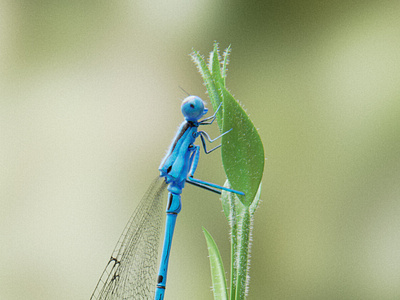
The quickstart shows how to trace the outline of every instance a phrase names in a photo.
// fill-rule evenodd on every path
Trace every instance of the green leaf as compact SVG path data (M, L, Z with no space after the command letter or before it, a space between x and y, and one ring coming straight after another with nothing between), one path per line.
M219 92L216 84L210 70L205 62L203 57L197 51L193 50L191 56L199 71L202 76L212 105L215 112L222 101L222 98ZM223 109L220 109L217 114L217 122L220 129L222 129L222 121ZM217 57L218 59L218 54Z
M224 51L223 58L224 58L221 71L221 74L223 78L223 85L225 88L226 84L227 68L227 65L229 61L228 56L229 58L230 50L231 46L229 45L227 49Z
M258 190L252 203L250 206L250 212L252 216L253 216L259 204L260 200L262 185L261 181Z
M214 110L223 102L223 108L218 111L217 116L217 122L222 132L233 130L222 138L222 159L227 178L234 189L242 191L247 195L239 198L245 206L249 207L253 200L256 194L261 181L264 167L264 149L259 134L244 110L228 91L225 86L226 70L230 48L229 46L224 53L221 67L218 44L214 43L213 51L211 51L208 66L205 62L203 57L197 52L193 51L191 55L203 78Z
M205 236L208 248L210 263L214 297L215 300L227 300L228 296L226 282L225 273L221 257L217 246L214 240L207 230L203 226L203 231Z
M230 130L232 131L222 137L222 160L227 177L233 189L244 192L245 196L238 197L245 207L249 207L253 201L260 185L264 168L264 151L262 142L257 130L243 109L228 91L223 86L219 86L222 93L224 105L223 126L223 132Z
M212 77L214 81L217 85L225 85L224 80L221 73L221 66L219 53L218 44L214 42L214 48L212 52L210 53L209 66L208 66L211 71Z

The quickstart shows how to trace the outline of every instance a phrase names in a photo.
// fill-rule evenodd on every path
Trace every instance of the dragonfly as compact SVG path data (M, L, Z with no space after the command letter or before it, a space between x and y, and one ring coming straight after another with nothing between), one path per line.
M220 194L222 190L244 196L243 192L235 190L197 179L193 177L199 161L201 146L193 144L199 136L204 152L208 154L221 147L221 144L207 151L206 141L212 143L231 131L232 129L225 132L213 139L204 131L198 130L200 126L212 124L216 118L217 113L221 107L222 102L213 115L200 120L208 111L203 100L199 96L190 95L182 101L181 109L184 119L159 167L160 174L152 183L129 220L105 268L90 299L95 300L116 300L125 299L146 300L150 299L163 300L165 294L168 266L172 242L177 216L181 210L181 193L186 183ZM167 188L168 192L164 239L158 274L156 280L156 264L158 256L158 247L159 237L162 225L162 194Z

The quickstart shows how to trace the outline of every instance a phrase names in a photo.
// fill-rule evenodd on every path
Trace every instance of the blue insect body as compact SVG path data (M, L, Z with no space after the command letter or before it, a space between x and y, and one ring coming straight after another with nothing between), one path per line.
M159 168L160 174L161 177L165 177L166 183L171 183L169 189L173 187L176 193L181 193L178 190L183 188L189 172L189 169L193 163L194 156L199 150L199 146L192 145L200 133L198 131L199 124L198 119L208 112L204 106L204 102L199 97L193 96L189 96L183 101L181 109L183 114L185 117L185 121L181 124L171 145ZM192 176L195 170L192 170Z
M229 132L225 132L216 138L212 140L206 132L198 130L200 125L212 125L221 104L213 116L200 120L207 112L203 100L196 96L189 96L182 103L181 109L185 119L179 128L173 141L159 168L160 178L164 178L164 183L156 180L146 194L128 223L94 292L91 299L105 300L114 299L149 299L152 289L148 278L153 276L155 262L157 257L157 237L160 223L158 214L159 208L159 198L168 183L168 199L166 211L166 220L164 240L154 300L164 300L168 265L173 235L177 216L181 209L181 194L186 182L217 193L223 190L243 195L244 193L193 178L199 160L200 146L193 144L199 136L206 154L218 149L221 145L207 151L205 140L212 142Z

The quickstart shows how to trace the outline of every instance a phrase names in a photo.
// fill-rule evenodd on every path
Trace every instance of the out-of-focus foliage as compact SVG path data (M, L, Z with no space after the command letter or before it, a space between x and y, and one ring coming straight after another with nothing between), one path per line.
M267 158L260 203L255 224L249 299L396 299L400 297L399 277L400 151L400 51L400 1L270 1L258 2L234 1L225 6L217 1L124 1L114 2L80 1L2 1L0 10L0 192L0 220L1 256L0 299L88 299L107 259L130 214L150 182L182 117L179 110L182 94L178 86L205 99L204 87L187 54L194 48L205 54L215 39L223 47L232 46L228 85L236 99L242 100L263 141ZM188 188L183 195L183 210L179 217L172 251L167 296L173 299L211 299L208 257L201 226L211 231L223 257L229 257L229 243L220 203L209 193ZM196 173L199 178L221 184L224 178L219 155L204 155ZM219 132L210 128L211 137Z

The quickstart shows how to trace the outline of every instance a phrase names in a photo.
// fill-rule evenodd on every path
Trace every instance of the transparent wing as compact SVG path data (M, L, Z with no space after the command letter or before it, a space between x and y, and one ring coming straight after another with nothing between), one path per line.
M162 198L163 192L167 186L163 178L157 177L150 186L126 226L98 283L90 299L93 300L129 299L142 300L147 300L153 297L156 284L156 265L158 254L158 245L162 220Z

